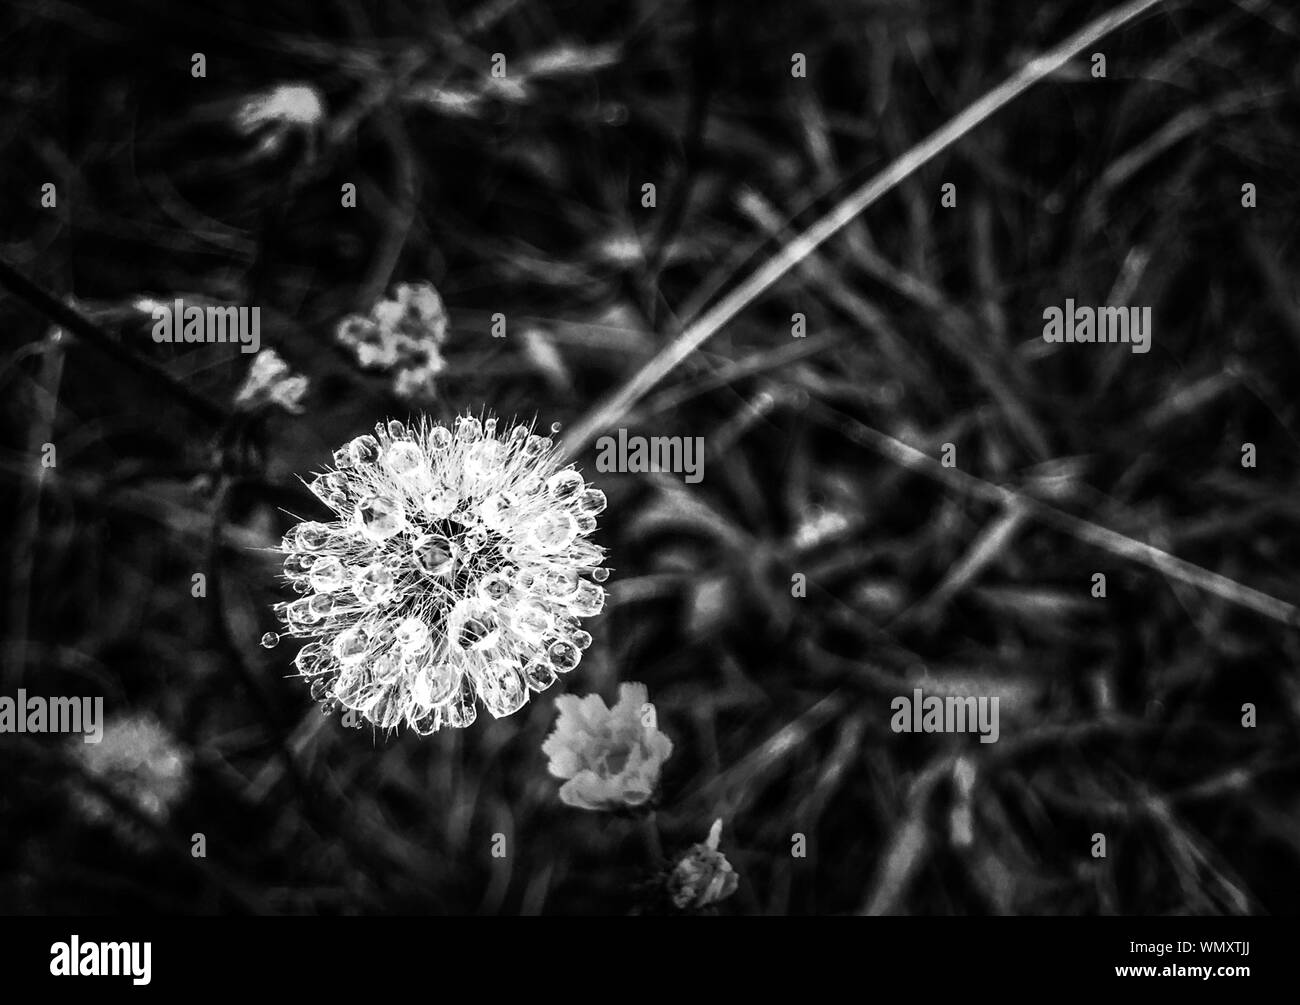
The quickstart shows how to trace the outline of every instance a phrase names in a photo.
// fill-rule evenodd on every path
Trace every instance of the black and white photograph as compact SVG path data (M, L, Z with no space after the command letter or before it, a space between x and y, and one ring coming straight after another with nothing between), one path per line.
M671 928L696 917L884 917L861 928L891 939L915 918L958 917L943 938L982 937L974 917L1143 918L1145 935L1077 955L1102 977L1249 978L1255 958L1232 918L1300 915L1300 11L1290 0L256 0L7 0L0 12L0 462L5 533L0 615L0 915L64 920L31 972L148 983L148 952L116 950L75 919L131 920L164 939L171 918L637 916ZM1180 935L1185 917L1215 918L1223 935Z

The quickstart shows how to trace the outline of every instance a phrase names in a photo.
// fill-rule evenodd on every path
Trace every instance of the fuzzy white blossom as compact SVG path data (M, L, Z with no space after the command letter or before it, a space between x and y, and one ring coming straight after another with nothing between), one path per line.
M143 713L113 718L105 726L102 740L95 744L77 743L73 748L86 773L98 780L135 806L143 815L160 823L164 823L189 786L189 760L185 751L157 720ZM108 821L118 833L134 844L148 840L134 821L120 817L113 806L89 787L79 787L76 796L78 808L86 819L97 822Z
M252 96L241 105L234 116L234 126L245 136L259 136L258 150L259 154L270 154L279 149L293 132L300 132L307 139L309 151L314 153L317 132L325 117L325 102L320 90L308 84L296 83L279 85L265 92Z
M317 700L354 711L384 730L405 724L423 736L445 727L466 727L476 719L476 698L496 718L516 712L528 699L577 666L591 639L578 620L601 612L605 601L603 550L587 540L607 502L602 491L588 486L572 466L562 467L552 440L518 424L497 436L497 419L461 416L452 429L426 420L411 430L395 419L335 451L333 469L314 477L309 487L335 514L331 521L298 523L283 539L284 571L300 598L276 606L289 635L316 638L301 648L294 662ZM279 636L269 632L262 643L274 646Z
M566 780L559 793L562 802L577 808L604 811L643 806L651 799L660 777L663 765L672 753L673 743L658 729L648 701L646 685L628 681L620 685L619 699L611 709L597 693L583 696L565 694L555 699L559 715L554 729L541 746L548 759L548 769L553 776Z
M255 356L244 383L236 395L234 402L236 409L248 411L267 406L278 407L292 414L300 414L303 410L302 399L309 388L308 377L292 372L289 366L273 349L264 349Z
M367 316L349 315L340 322L336 332L336 340L353 353L362 368L390 372L394 394L404 400L416 403L430 403L436 396L435 378L446 368L440 349L446 338L447 316L441 297L430 283L400 283L394 289L392 297L378 300Z

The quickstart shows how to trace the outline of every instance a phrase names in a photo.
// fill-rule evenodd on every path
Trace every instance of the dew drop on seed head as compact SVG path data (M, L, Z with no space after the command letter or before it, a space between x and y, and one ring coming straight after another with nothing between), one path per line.
M374 436L367 434L356 437L348 445L347 450L353 464L366 464L371 463L378 458L380 449L378 442Z
M375 542L381 542L399 533L405 524L405 514L403 506L399 501L388 496L371 496L362 502L357 510L357 520L364 536Z
M432 446L438 449L446 449L452 443L452 435L449 429L442 425L438 425L433 427L429 434L429 441Z
M607 568L599 567L592 570L590 574L592 579L598 583L603 583L608 580L610 573Z
M399 440L390 445L384 453L383 461L385 466L398 477L407 476L418 470L424 464L424 458L420 449L414 442L407 440Z
M332 555L322 557L314 563L308 576L308 580L312 588L319 593L328 593L341 587L346 582L346 571L338 558Z
M280 642L280 636L274 632L267 632L262 636L261 641L262 646L268 649L273 648Z
M345 664L352 664L360 662L366 654L368 640L360 629L354 627L341 633L336 637L333 648L333 654L341 662Z
M603 512L607 504L607 500L604 492L596 488L587 488L580 496L579 505L582 510L593 515Z
M582 476L572 469L568 468L555 473L548 478L546 484L547 493L553 500L562 501L575 497L584 488L584 482Z
M556 421L551 424L550 429L551 434L554 435L558 434L561 430L562 427L560 422Z
M449 575L454 565L456 550L454 544L444 535L427 535L418 539L412 546L412 554L417 566L428 576L441 577Z
M388 435L394 440L404 440L408 437L406 426L398 420L394 419L389 421L387 425Z
M574 669L580 661L581 653L575 646L565 640L558 640L551 643L547 650L547 657L552 667L560 673L566 673Z
M456 439L462 442L473 442L479 440L482 436L482 426L478 419L471 416L461 416L456 421Z
M363 604L370 605L383 603L390 599L394 591L394 579L391 571L382 563L376 562L363 569L357 576L353 585L353 593Z

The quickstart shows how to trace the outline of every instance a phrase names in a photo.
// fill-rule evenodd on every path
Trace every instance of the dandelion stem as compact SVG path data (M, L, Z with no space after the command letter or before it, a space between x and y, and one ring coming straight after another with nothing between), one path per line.
M640 828L652 866L659 866L664 860L664 854L657 821L657 813L653 809L639 816Z

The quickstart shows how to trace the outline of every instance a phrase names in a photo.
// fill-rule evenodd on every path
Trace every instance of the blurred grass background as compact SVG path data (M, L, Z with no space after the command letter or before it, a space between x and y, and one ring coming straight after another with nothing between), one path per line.
M333 342L334 325L401 281L432 280L451 317L436 417L467 409L573 423L669 342L682 323L856 186L1043 49L1107 8L1093 2L536 3L168 3L17 0L0 13L0 256L207 397L229 404L252 359L227 346L153 344L138 297L259 305L263 342L312 380L304 414L238 415L217 429L8 297L0 301L7 557L1 693L104 694L107 713L146 712L172 732L189 762L190 786L168 821L121 832L78 811L79 767L64 738L0 735L0 908L12 912L621 912L642 907L651 864L637 823L562 807L538 747L554 721L549 692L512 717L422 739L341 729L289 675L291 651L257 647L283 591L271 546L314 503L296 482L374 421L411 410ZM669 856L702 839L716 816L741 884L724 913L1294 913L1300 888L1300 692L1296 628L901 467L859 443L859 421L930 454L953 442L960 470L1096 522L1289 602L1297 593L1297 157L1300 153L1300 18L1282 2L1167 3L1105 40L1106 78L1077 59L915 174L819 250L646 396L622 422L632 433L705 437L704 483L663 475L596 475L590 450L578 460L611 500L596 539L609 550L611 602L588 626L597 640L563 687L613 698L620 680L644 680L674 746L657 815ZM1001 740L892 734L889 700L912 689L1000 696ZM1153 306L1153 350L1043 344L1042 308L1075 301ZM284 82L316 87L326 112L315 128L266 145L234 125L246 101ZM39 468L43 443L57 444L57 468ZM957 208L939 206L942 183L957 184ZM1106 599L1089 596L1093 572L1108 576ZM40 207L42 183L57 184L57 207ZM791 338L792 313L807 316L808 338ZM208 858L190 857L192 833L206 835ZM1242 208L1243 183L1258 186L1258 209ZM507 858L490 857L492 834L507 835ZM493 53L506 55L507 78L489 77ZM1258 706L1258 726L1242 728L1242 703ZM1090 856L1095 832L1108 835L1107 858ZM790 597L793 573L807 575L807 597ZM1256 444L1258 466L1241 467L1242 443ZM488 333L495 312L507 315L506 339Z

